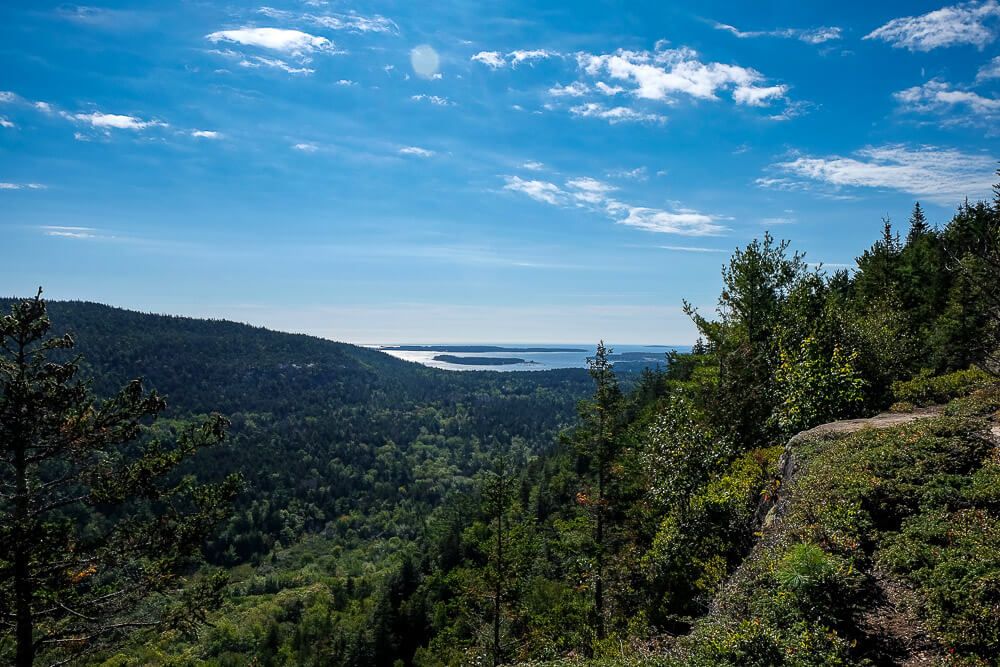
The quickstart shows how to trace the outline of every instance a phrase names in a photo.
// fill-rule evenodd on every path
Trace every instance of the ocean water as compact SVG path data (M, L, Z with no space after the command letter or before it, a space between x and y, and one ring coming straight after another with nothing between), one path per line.
M487 345L510 348L572 348L582 350L578 352L549 351L543 352L457 352L437 350L422 350L418 351L387 349L394 345L374 345L370 346L400 359L420 363L429 367L459 371L465 370L518 371L537 371L570 368L583 368L587 366L587 359L595 354L595 346L587 344L504 344L478 343L474 345ZM691 350L689 345L609 345L614 354L641 353L644 358L638 365L665 365L665 354L671 350L686 352ZM456 364L435 360L434 357L443 354L463 357L516 358L522 359L529 363L504 365L476 365ZM441 347L473 344L452 343ZM419 345L421 344L400 343L395 345ZM615 361L620 365L625 365L620 361ZM629 362L630 369L635 364Z

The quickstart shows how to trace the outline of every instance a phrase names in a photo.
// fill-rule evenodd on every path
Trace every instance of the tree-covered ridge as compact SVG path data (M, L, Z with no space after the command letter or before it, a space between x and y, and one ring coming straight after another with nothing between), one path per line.
M396 359L378 351L306 336L280 333L237 323L145 314L84 302L49 302L48 307L54 330L72 332L95 392L102 395L135 376L167 398L167 417L180 419L217 410L233 422L228 442L191 464L201 477L210 479L241 470L249 483L239 514L209 550L213 560L231 564L265 554L279 539L288 545L302 534L335 525L350 531L391 532L412 536L419 530L409 518L394 527L389 516L423 511L422 507L438 503L452 486L474 473L497 442L524 441L532 451L540 451L572 420L575 403L586 389L586 371L574 369L531 374L451 373ZM384 511L383 523L369 524Z

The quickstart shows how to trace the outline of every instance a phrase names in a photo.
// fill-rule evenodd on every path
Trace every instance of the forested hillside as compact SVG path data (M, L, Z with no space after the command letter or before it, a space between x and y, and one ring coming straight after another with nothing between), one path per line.
M534 453L547 449L561 429L572 423L576 402L590 386L584 370L567 370L531 374L449 373L402 361L375 350L229 322L145 314L86 302L49 302L48 307L54 331L71 333L96 394L106 396L135 376L167 398L166 419L178 420L215 411L233 421L229 442L191 462L190 469L208 480L239 470L247 481L238 516L209 547L212 562L234 564L266 554L279 539L287 545L305 533L336 529L361 536L383 534L411 538L421 530L415 517L436 504L455 486L467 485L470 477L498 447L505 449L514 442ZM4 299L0 308L9 310L12 300Z

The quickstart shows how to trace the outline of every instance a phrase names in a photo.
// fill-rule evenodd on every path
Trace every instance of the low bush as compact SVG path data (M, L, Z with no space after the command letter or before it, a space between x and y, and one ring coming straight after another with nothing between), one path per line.
M936 376L926 369L910 380L894 382L892 386L893 395L896 401L911 403L918 406L946 403L952 399L967 395L975 390L987 387L995 381L988 373L976 367Z

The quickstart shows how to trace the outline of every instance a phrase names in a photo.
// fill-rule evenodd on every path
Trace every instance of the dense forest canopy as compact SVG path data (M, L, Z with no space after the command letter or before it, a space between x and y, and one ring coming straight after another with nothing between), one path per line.
M614 372L614 352L599 344L589 369L536 373L442 372L399 361L377 351L227 323L147 315L73 301L49 304L55 331L73 331L95 390L105 394L137 374L168 399L165 427L179 427L216 409L233 422L227 442L200 452L177 471L210 483L242 470L247 488L205 546L206 565L228 569L224 601L197 635L151 630L135 633L123 648L99 655L98 664L445 665L595 661L610 664L891 664L915 652L955 664L995 664L1000 638L995 628L1000 572L1000 489L995 420L1000 404L1000 191L994 201L963 204L952 219L935 228L916 205L906 226L885 222L852 271L827 272L769 233L736 251L722 272L723 288L714 315L685 305L701 336L690 354L670 353L667 364L628 379ZM794 434L837 419L871 416L886 409L923 418L928 405L949 403L942 415L899 428L784 446ZM881 624L886 591L905 591L908 597L890 629ZM906 624L924 628L920 637L896 635Z

